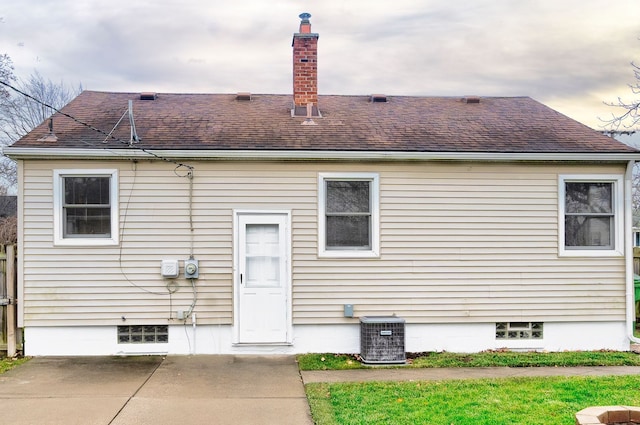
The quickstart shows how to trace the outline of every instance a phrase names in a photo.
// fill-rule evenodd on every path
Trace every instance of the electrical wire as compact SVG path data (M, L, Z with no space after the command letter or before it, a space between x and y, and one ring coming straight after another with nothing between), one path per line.
M190 237L190 258L193 259L194 257L194 243L195 231L193 221L193 170L189 170L188 176L189 182L189 215Z
M141 290L150 294L164 296L171 293L168 287L167 289L168 293L162 292L158 292L149 290L137 284L130 279L124 269L122 261L122 255L124 242L124 238L128 214L129 207L135 185L137 174L137 165L135 161L133 163L133 178L131 186L124 209L122 228L120 234L120 238L118 260L120 271L122 275L129 284Z
M44 102L4 81L0 80L0 84L7 87L25 97L30 99L43 106L49 108L57 113L70 119L79 124L105 136L105 138L102 143L107 143L108 140L112 140L127 146L127 147L138 150L159 160L175 164L174 174L180 177L185 177L189 179L189 222L191 238L190 245L190 258L193 259L194 247L193 202L193 185L194 167L157 154L139 146L135 146L113 135L115 129L123 119L126 113L121 117L112 130L108 133L89 124ZM150 294L164 296L169 294L170 300L170 306L172 303L171 296L177 289L171 290L167 284L167 293L161 292L151 291L135 283L129 278L124 269L122 262L122 256L124 233L126 226L129 205L131 200L137 174L137 168L135 160L133 165L134 176L125 207L119 247L119 253L118 258L120 270L126 281L135 287ZM187 318L193 313L197 300L197 291L195 283L195 279L190 279L193 291L193 301L186 316ZM182 168L186 168L187 172L183 175L178 172ZM88 146L95 147L91 143L82 141ZM115 152L107 148L100 148L107 151Z
M49 108L57 113L70 119L79 124L105 136L105 141L110 139L133 149L136 149L159 160L175 164L177 168L182 167L192 170L194 167L157 154L143 147L131 145L128 141L125 141L117 137L112 134L113 131L108 133L89 124L44 102L4 81L0 80L0 84L36 102L42 106ZM89 143L85 143L88 145L93 146ZM109 149L101 148L107 150Z

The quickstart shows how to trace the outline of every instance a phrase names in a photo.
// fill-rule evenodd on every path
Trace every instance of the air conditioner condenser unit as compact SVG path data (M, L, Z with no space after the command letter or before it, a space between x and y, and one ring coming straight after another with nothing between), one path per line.
M406 363L405 340L405 319L394 316L365 316L360 318L360 340L361 350L360 355L364 364L402 364Z

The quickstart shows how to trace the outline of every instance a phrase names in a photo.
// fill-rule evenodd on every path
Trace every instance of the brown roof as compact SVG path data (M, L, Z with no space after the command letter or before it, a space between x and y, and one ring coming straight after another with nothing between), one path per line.
M12 146L16 147L59 148L127 148L130 137L130 126L127 116L116 126L127 109L129 99L133 101L133 115L138 136L143 140L136 146L152 149L271 150L303 150L438 152L563 153L632 153L636 150L573 120L527 97L484 97L467 102L455 97L421 97L389 96L386 102L371 102L369 96L319 96L319 107L322 117L313 117L314 125L301 125L305 117L291 117L292 95L251 95L251 100L236 100L235 94L158 94L154 100L140 100L140 94L85 91L61 110L77 120L56 113L53 118L57 142L42 138L48 134L48 123L44 123ZM113 128L116 140L105 137ZM98 132L79 121L102 131Z

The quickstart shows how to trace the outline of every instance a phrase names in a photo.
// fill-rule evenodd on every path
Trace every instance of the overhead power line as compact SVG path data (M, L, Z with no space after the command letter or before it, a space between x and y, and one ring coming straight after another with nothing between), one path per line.
M49 108L59 114L66 117L83 126L89 128L89 129L105 136L105 140L110 139L125 145L130 148L136 149L157 159L175 164L178 168L183 167L193 171L194 167L157 154L143 147L132 145L129 141L125 141L113 135L112 132L107 132L89 124L69 114L64 112L53 106L48 104L4 81L0 80L0 84L14 91L23 96L32 100L45 107ZM101 148L106 150L108 148Z

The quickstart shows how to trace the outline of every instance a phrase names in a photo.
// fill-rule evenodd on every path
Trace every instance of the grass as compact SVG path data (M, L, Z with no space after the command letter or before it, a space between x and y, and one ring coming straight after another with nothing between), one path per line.
M8 358L4 357L6 358L0 358L0 374L1 374L7 371L28 361L28 358L24 357L20 358Z
M348 383L327 383L309 384L305 386L314 421L318 425L402 425L406 424L453 425L492 425L511 424L542 425L575 424L575 413L588 406L603 405L638 405L640 401L640 376L607 376L603 377L550 377L400 382ZM387 366L432 368L441 367L503 367L640 366L640 356L632 352L600 351L556 352L550 353L497 351L468 354L442 352L411 354L407 366ZM366 368L354 354L307 354L298 356L299 367L303 370L336 370Z
M415 425L419 424L440 425L498 425L503 424L550 425L575 424L575 412L589 406L602 405L638 405L640 401L640 376L608 376L604 377L560 377L492 379L416 382L308 384L306 390L314 420L317 425Z
M446 367L527 367L553 366L560 367L583 366L640 366L640 356L632 352L606 351L583 351L546 353L536 352L515 352L499 350L468 354L442 352L422 353L415 355L409 355L408 366L394 366L397 367L419 367L423 368ZM337 370L367 368L368 366L362 365L356 356L348 354L304 354L297 357L300 370Z

